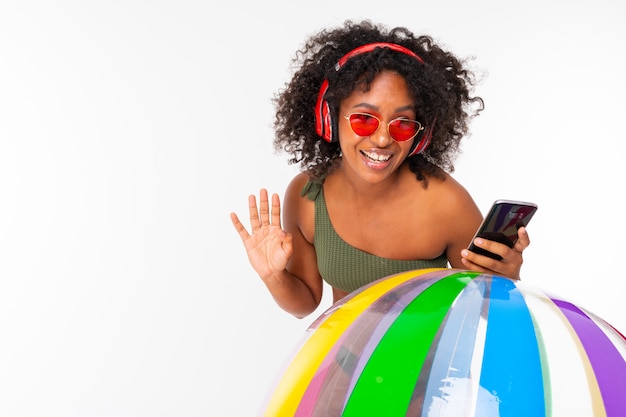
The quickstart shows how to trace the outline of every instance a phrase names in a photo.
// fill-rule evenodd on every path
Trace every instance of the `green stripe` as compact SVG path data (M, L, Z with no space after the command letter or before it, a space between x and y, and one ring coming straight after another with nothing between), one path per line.
M388 330L374 351L357 382L347 402L343 417L382 416L388 417L405 416L419 375L432 343L451 305L465 286L479 273L459 272L435 283L409 304Z

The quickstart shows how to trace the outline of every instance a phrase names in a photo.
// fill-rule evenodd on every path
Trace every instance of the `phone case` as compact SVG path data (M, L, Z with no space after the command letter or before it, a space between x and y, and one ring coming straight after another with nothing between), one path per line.
M496 200L485 218L471 242L468 249L476 253L490 257L494 259L501 260L501 256L495 254L480 248L474 246L473 242L476 237L481 237L490 240L505 244L512 248L518 239L517 230L523 226L527 226L529 222L535 213L538 207L535 203L511 200Z

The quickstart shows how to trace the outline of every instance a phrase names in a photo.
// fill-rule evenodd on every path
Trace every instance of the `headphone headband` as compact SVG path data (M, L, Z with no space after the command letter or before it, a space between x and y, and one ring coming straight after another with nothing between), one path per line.
M318 135L328 142L337 140L333 134L333 123L329 104L325 99L325 95L328 89L329 85L328 79L324 79L316 103L315 113L316 119L316 131ZM343 55L334 66L335 72L339 71L348 60L355 56L370 52L377 48L387 48L414 57L419 63L424 63L423 59L414 52L403 46L394 43L382 42L376 42L363 45L356 48ZM432 127L426 130L419 141L415 141L411 150L409 156L422 152L428 145L432 136Z
M374 49L379 48L386 48L412 56L418 60L419 62L423 64L423 59L409 49L400 45L392 43L382 42L377 42L363 45L354 49L346 54L340 58L335 66L335 71L338 71L348 60L354 56L373 51Z

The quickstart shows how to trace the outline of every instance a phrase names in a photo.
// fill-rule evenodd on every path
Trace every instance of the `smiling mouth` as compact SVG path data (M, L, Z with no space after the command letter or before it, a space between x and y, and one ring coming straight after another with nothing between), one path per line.
M361 151L361 154L368 158L370 160L374 162L384 162L388 161L391 157L391 155L385 154L381 154L363 151Z

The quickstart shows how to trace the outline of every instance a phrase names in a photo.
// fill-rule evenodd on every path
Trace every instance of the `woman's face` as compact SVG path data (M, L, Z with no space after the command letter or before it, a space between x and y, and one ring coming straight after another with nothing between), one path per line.
M342 167L350 169L363 179L372 182L378 182L394 174L407 156L415 139L410 139L403 142L395 141L390 135L387 127L389 122L398 118L415 119L415 110L413 101L410 96L405 79L396 72L384 71L373 80L368 91L364 91L359 87L340 104L339 111L339 140L342 153ZM368 136L360 136L352 130L349 120L346 117L354 113L362 113L374 116L380 120L380 125L374 133Z

